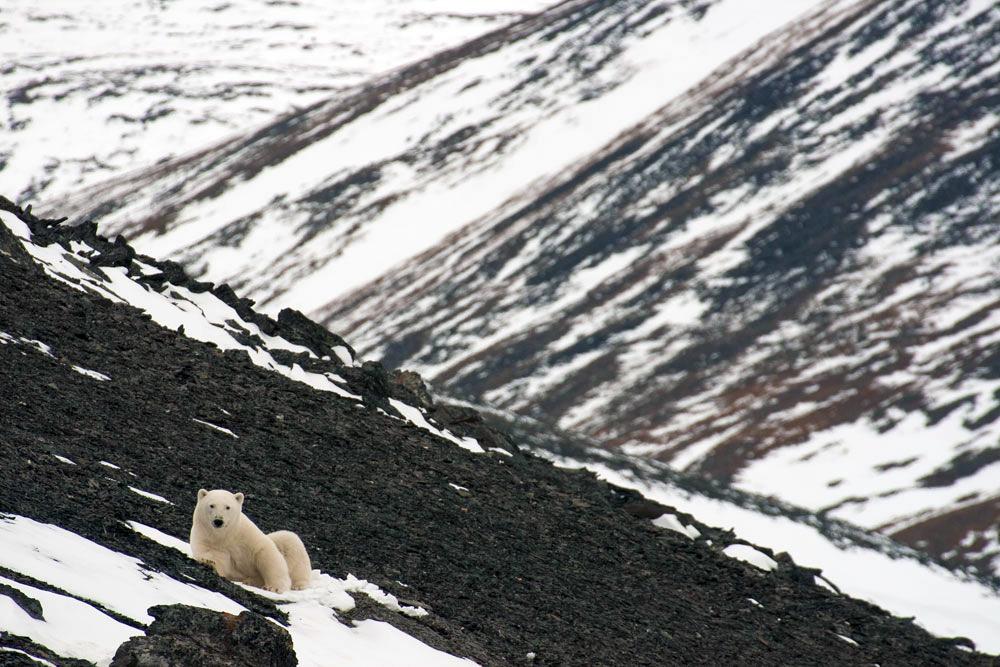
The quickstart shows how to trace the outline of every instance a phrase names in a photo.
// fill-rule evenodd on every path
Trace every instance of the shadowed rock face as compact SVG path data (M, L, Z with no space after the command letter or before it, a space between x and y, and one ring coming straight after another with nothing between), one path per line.
M160 606L150 608L149 613L156 620L146 629L146 635L133 638L122 644L111 663L112 667L157 667L169 665L197 665L206 667L294 667L298 664L291 639L287 631L261 615L250 612L233 615L185 605Z
M136 521L172 535L187 535L197 487L245 488L261 526L293 526L308 545L315 566L338 577L351 573L434 611L416 619L362 605L344 620L373 616L396 625L432 645L487 665L663 665L914 664L991 665L994 658L956 648L967 640L937 640L909 621L815 584L815 573L764 547L782 564L770 574L719 553L736 538L690 518L702 535L694 540L652 525L647 517L665 509L583 472L566 472L522 451L498 432L492 436L511 454L473 454L364 403L317 391L252 364L244 353L225 352L159 326L133 308L72 287L44 273L0 225L0 277L5 287L0 313L5 343L0 346L0 385L11 398L0 412L0 511L58 525L140 560L148 567L237 598L255 613L233 618L177 608L155 608L147 638L126 644L115 663L198 652L220 640L231 642L234 651L276 656L272 664L288 664L287 639L267 618L282 617L273 604L227 582L180 553L139 536L123 522ZM42 244L76 239L97 250L105 243L81 230L33 222ZM469 410L440 409L444 422L458 434L491 431ZM422 385L412 376L392 375L380 384L398 397L423 396ZM169 507L129 490L133 485L172 501ZM45 355L16 341L44 341L53 353ZM77 366L99 371L109 378L100 382L73 369ZM206 419L239 435L239 439L203 425ZM4 635L2 646L28 646L21 639ZM76 246L81 263L100 253ZM262 664L219 661L207 654L202 664ZM857 645L838 637L849 632Z

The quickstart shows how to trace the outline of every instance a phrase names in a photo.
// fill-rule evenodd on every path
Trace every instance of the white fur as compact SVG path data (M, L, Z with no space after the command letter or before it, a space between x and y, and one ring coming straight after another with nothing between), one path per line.
M202 488L198 493L198 499L193 518L190 540L192 554L195 559L213 567L219 575L227 579L279 593L307 588L311 574L311 564L306 550L300 538L290 531L279 531L266 535L241 511L245 494L219 490L208 491Z

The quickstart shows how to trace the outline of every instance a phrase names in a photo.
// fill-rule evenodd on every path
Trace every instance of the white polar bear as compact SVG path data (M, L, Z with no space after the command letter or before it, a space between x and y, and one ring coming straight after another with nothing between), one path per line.
M308 587L311 574L311 562L302 541L295 533L283 530L266 535L241 511L245 494L219 490L208 491L200 488L194 513L190 539L192 556L197 560L213 567L220 576L235 582L239 582L282 594L290 589L300 590Z

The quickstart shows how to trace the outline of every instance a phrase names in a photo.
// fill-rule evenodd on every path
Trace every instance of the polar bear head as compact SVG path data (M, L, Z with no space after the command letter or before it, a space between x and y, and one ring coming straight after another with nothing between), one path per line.
M200 517L204 524L214 529L223 529L233 526L242 514L242 505L245 497L242 492L234 494L224 490L212 490L200 489L198 493L198 500L196 512Z

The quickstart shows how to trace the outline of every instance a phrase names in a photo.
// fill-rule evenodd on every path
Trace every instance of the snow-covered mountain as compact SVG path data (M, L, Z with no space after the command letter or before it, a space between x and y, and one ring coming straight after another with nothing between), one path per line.
M612 445L879 530L933 553L995 571L999 567L1000 379L996 367L1000 322L997 270L1000 266L1000 174L995 167L1000 140L1000 12L993 3L866 3L824 8L764 41L588 158L365 289L314 311L368 355L417 369L448 391L558 422Z
M424 58L551 4L551 0L494 0L472 12L464 0L339 0L334 4L317 0L231 0L211 4L196 0L106 0L98 4L82 4L73 0L7 0L0 7L0 131L0 193L21 198L44 198L51 192L94 184L127 170L195 150L272 121L276 116L343 93L388 69Z
M379 276L394 264L431 247L476 218L492 213L516 192L583 159L773 29L777 29L816 1L796 0L768 4L768 11L733 0L713 3L577 2L563 3L421 61L394 69L360 86L202 152L181 157L88 190L66 202L84 218L100 213L103 229L136 238L156 234L155 252L167 253L231 283L271 309L283 306L283 295L310 312L328 305L330 299ZM697 58L689 55L695 44L706 51Z
M798 23L779 39L765 41L592 156L362 290L314 311L367 355L417 369L447 391L550 420L607 443L884 532L938 555L997 571L1000 509L1000 378L996 365L1000 328L1000 173L996 168L1000 137L1000 13L993 3L913 3L862 3Z
M73 228L37 218L0 198L0 388L8 398L0 408L0 540L0 663L6 665L155 664L248 665L664 664L872 664L991 665L1000 646L995 624L1000 603L990 582L946 570L909 549L790 507L702 483L650 461L582 449L543 428L524 438L495 432L472 410L435 404L412 373L386 377L375 365L359 363L346 343L292 310L274 320L258 313L226 287L191 280L176 264L137 254L128 244L96 237L92 224ZM277 595L227 583L190 559L186 539L196 488L201 485L246 487L254 518L264 526L294 527L308 543L315 569L310 589ZM597 467L614 486L585 473L559 470L523 449L541 437L565 444L561 465ZM897 618L849 594L915 619Z

